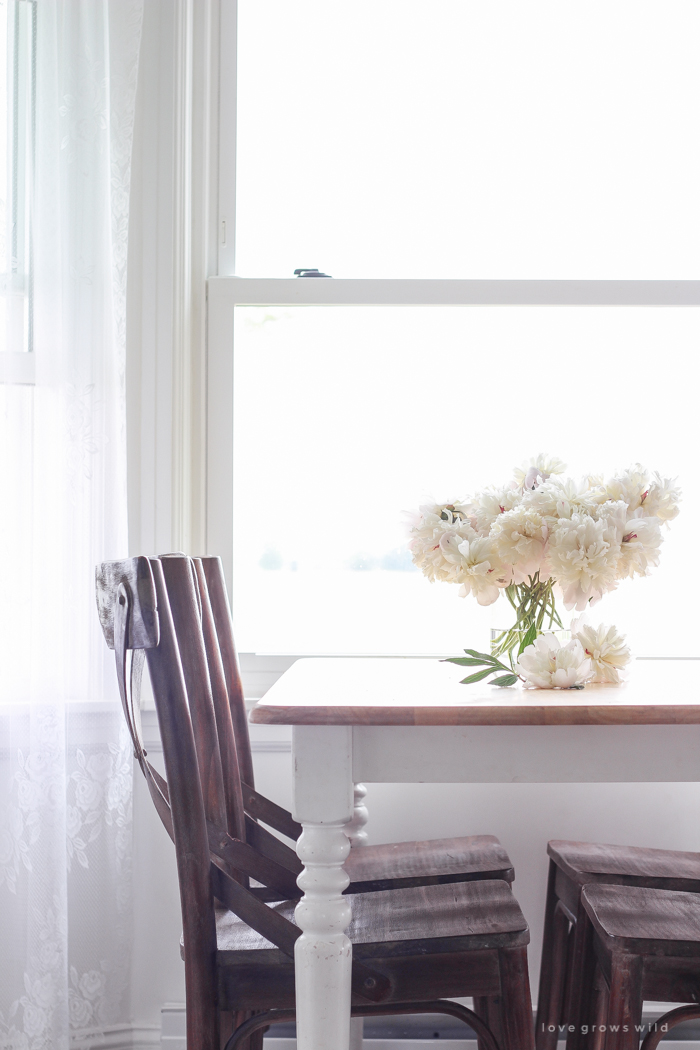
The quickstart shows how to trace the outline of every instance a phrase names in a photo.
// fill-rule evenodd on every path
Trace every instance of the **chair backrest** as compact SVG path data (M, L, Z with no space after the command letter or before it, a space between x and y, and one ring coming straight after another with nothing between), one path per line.
M134 742L136 756L147 777L152 796L158 789L167 801L176 853L182 912L187 1004L187 1044L194 1050L219 1050L219 1022L217 1006L216 957L216 933L210 872L210 859L204 797L201 787L197 752L187 696L187 691L161 561L142 557L101 565L96 574L98 610L107 644L115 650L120 692L126 719ZM145 757L137 729L135 714L138 699L131 696L131 685L139 681L139 670L131 682L127 670L129 650L145 650L155 699L167 777L167 787L160 781ZM205 766L210 774L216 763Z
M254 773L247 717L234 637L231 615L221 557L203 557L197 560L201 563L207 586L224 670L226 686L228 694L241 777L244 783L254 788Z
M212 682L217 679L216 660L208 665L204 625L208 622L207 601L199 602L196 568L189 558L178 556L159 559L140 558L102 565L97 571L98 610L107 644L114 648L122 703L136 754L156 806L175 843L182 912L187 1006L187 1042L189 1050L219 1050L218 1030L214 897L290 958L301 930L263 902L295 896L295 875L279 852L280 842L255 824L256 836L250 843L227 832L228 824ZM138 733L138 690L145 649L158 717L167 781L149 764ZM353 962L353 985L358 993L372 999L383 999L389 992L389 981L357 961ZM248 876L263 884L261 890L251 890L247 885ZM218 684L218 708L223 712L226 698ZM127 674L128 651L133 649L131 675ZM234 816L241 821L243 809L234 804ZM238 779L232 797L239 797L241 786ZM235 777L235 763L229 772Z

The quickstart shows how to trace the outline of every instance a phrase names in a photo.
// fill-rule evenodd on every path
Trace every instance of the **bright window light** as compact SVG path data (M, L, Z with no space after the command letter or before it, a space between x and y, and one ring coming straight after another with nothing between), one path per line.
M337 0L239 0L237 273L244 276L291 276L295 267L314 266L336 277L684 279L700 278L700 73L700 5L694 0L591 0L587 4L540 0L483 3L476 0L358 0L351 4Z
M448 584L431 584L413 568L406 547L405 513L431 497L452 502L488 485L508 482L513 468L542 450L563 458L571 476L620 470L636 462L678 479L684 493L681 516L666 530L660 565L647 579L626 580L591 611L593 621L618 624L639 656L700 656L698 604L688 572L700 508L695 432L700 322L699 308L554 307L238 307L234 316L234 612L239 650L262 653L443 654L488 646L489 629L510 626L512 610L504 598L484 610Z

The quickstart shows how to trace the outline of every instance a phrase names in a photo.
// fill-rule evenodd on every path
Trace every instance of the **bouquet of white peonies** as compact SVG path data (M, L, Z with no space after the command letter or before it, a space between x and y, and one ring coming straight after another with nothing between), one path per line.
M591 650L576 635L564 646L551 635L539 636L563 626L555 601L560 596L567 610L585 611L626 577L645 576L659 563L662 527L679 514L680 491L674 481L652 474L638 464L610 479L590 475L578 483L562 476L565 466L560 460L542 454L516 470L510 483L500 488L489 488L456 503L424 505L411 524L410 547L414 562L430 580L460 584L460 596L472 595L482 605L492 605L503 592L516 612L515 624L496 639L489 655L470 650L452 662L483 668L464 680L467 684L504 671L492 684L511 685L520 678L532 685L579 686L586 680L618 681L624 642L614 629L578 626L578 634L592 631ZM614 657L602 670L593 666L593 652L600 654L601 646ZM499 660L507 654L510 667Z

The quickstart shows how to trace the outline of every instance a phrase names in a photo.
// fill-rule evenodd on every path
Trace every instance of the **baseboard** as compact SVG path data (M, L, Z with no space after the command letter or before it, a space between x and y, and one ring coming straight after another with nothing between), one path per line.
M156 1025L116 1025L98 1029L86 1029L71 1033L70 1050L155 1050L161 1046L161 1028Z

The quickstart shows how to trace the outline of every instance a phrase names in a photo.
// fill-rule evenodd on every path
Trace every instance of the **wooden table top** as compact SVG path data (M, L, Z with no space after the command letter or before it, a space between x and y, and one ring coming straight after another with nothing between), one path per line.
M618 686L589 684L582 690L538 690L517 686L505 689L482 684L462 685L460 681L470 670L434 659L398 658L306 658L296 661L271 688L250 714L252 724L325 725L568 725L700 724L700 660L642 660L633 662L629 682Z

